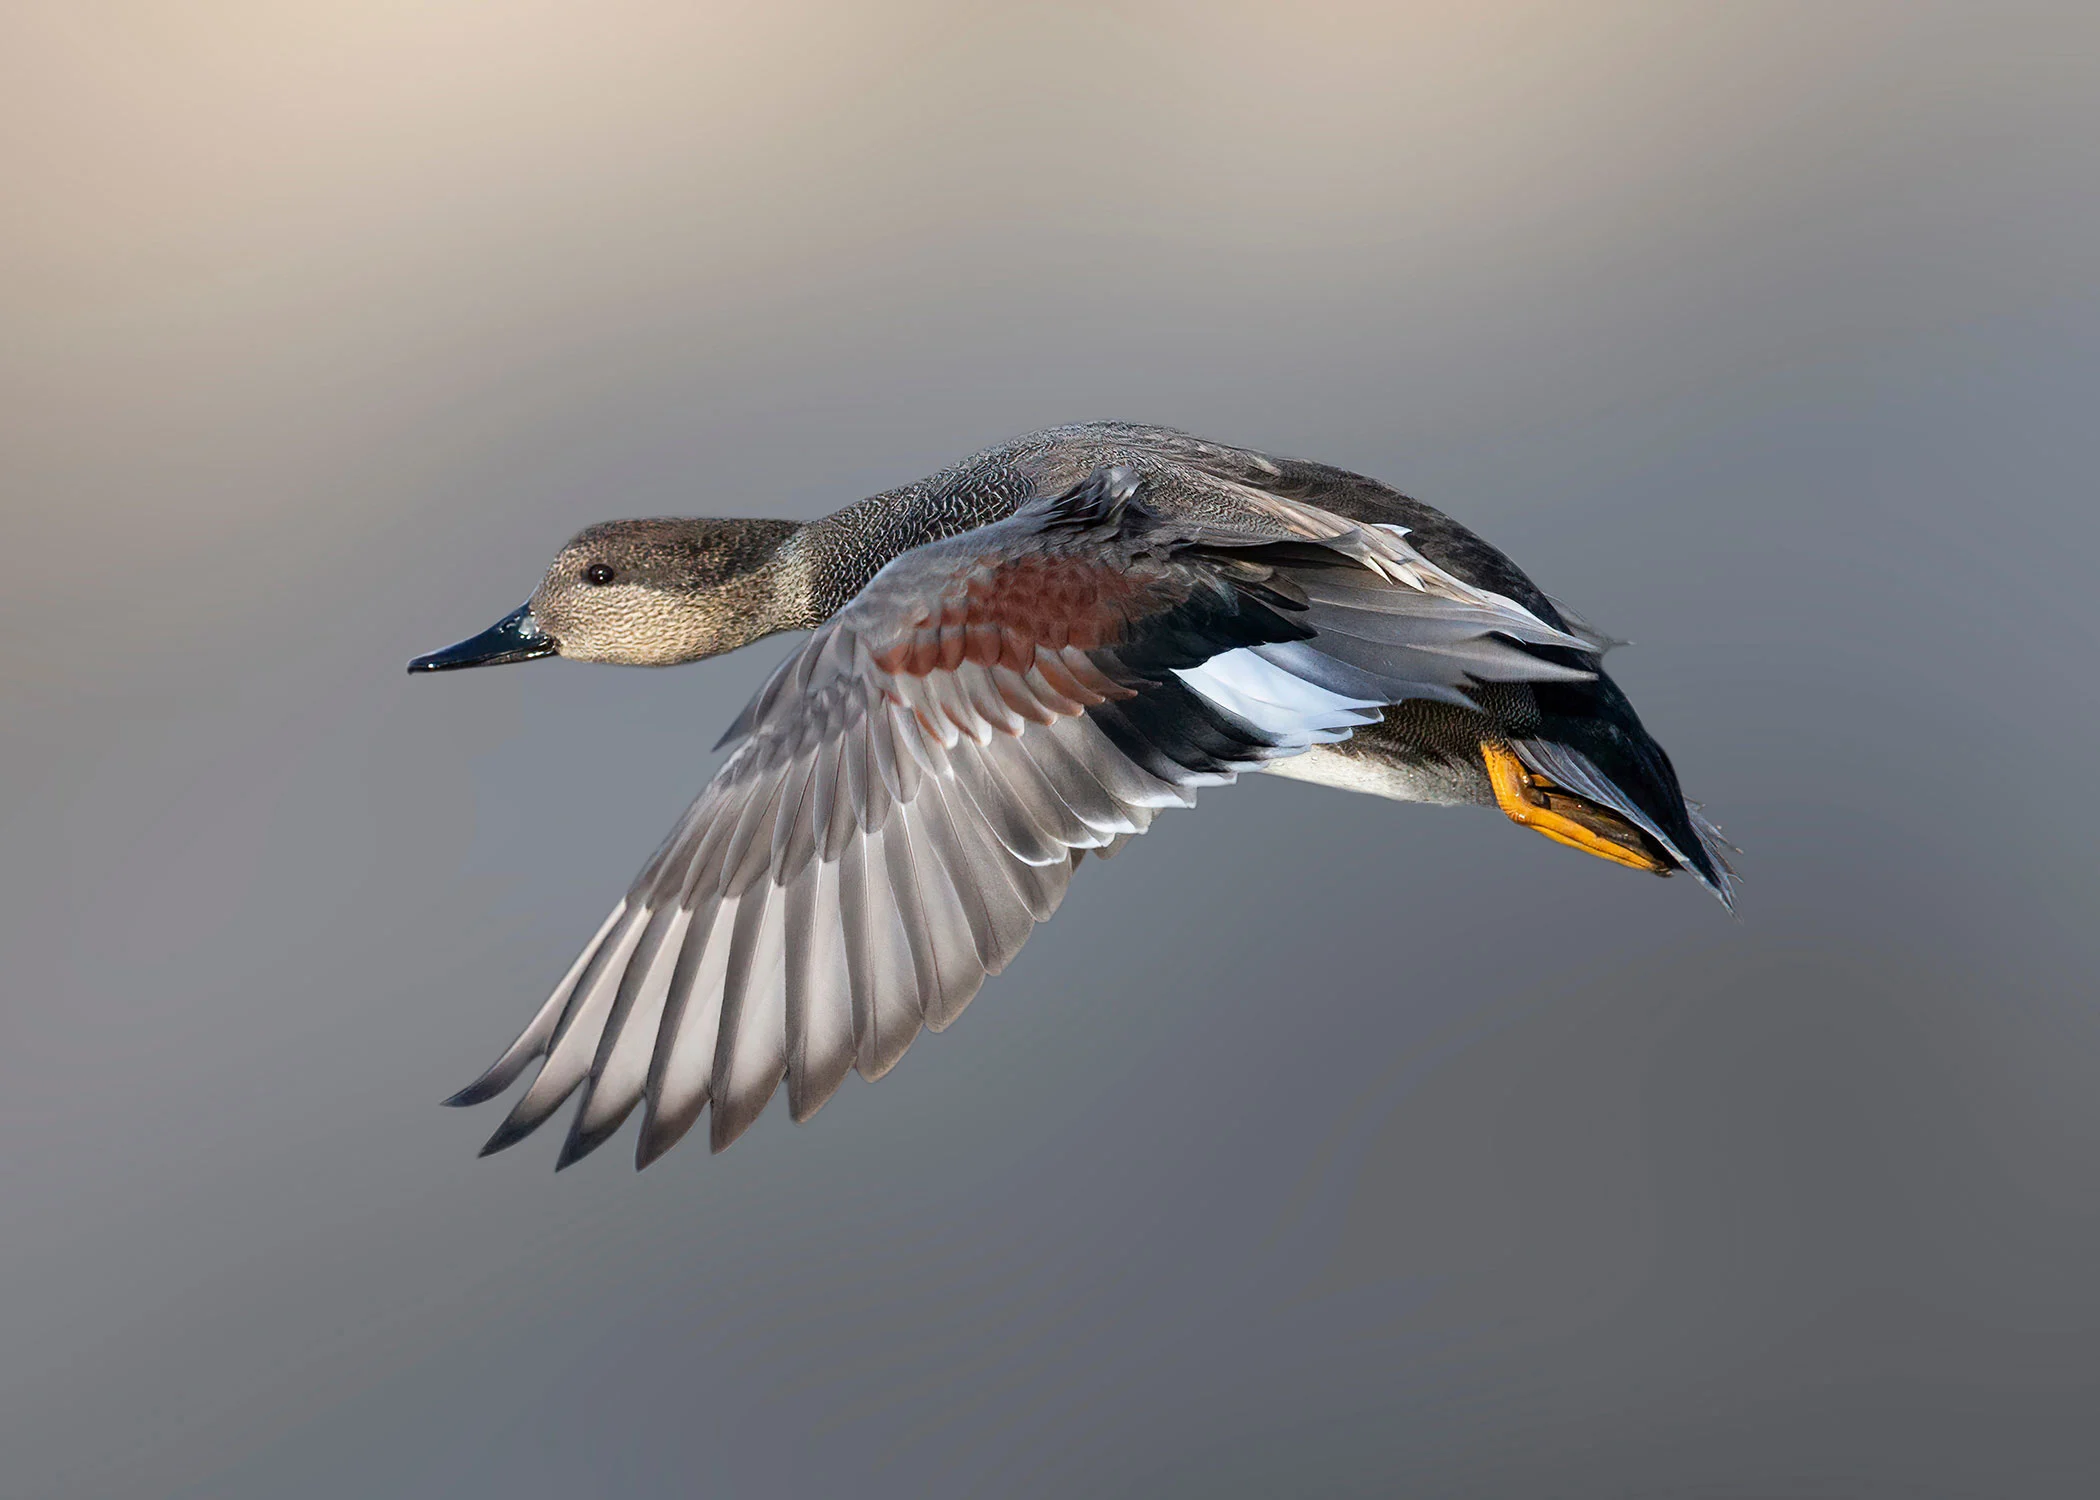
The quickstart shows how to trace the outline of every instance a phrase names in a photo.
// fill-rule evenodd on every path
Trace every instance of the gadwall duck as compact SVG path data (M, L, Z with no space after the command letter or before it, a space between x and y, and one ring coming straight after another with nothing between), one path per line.
M785 1078L793 1119L806 1120L855 1068L872 1080L892 1067L921 1028L943 1029L1053 911L1087 850L1105 856L1201 788L1259 769L1398 800L1493 805L1524 827L1617 864L1665 875L1684 869L1727 903L1732 882L1717 833L1682 796L1672 766L1599 662L1611 642L1548 598L1503 555L1437 511L1366 477L1154 428L1104 422L1036 432L814 522L643 519L590 526L562 549L529 602L480 635L409 664L416 673L547 657L661 666L706 658L785 630L813 629L724 735L735 749L511 1048L449 1104L489 1100L545 1059L483 1154L517 1143L581 1090L559 1166L595 1150L642 1104L637 1166L657 1159L707 1111L716 1151L747 1130Z

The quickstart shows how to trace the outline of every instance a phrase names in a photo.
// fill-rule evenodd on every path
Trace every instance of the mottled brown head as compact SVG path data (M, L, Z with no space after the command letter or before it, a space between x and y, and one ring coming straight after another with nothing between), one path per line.
M583 530L562 549L527 604L481 635L410 663L410 671L430 671L547 656L635 665L666 665L712 657L781 630L814 626L807 567L796 546L799 523L766 520L646 519L600 523Z
M665 665L715 656L779 630L809 624L798 607L801 581L789 543L801 527L792 522L747 520L628 520L603 523L587 528L563 548L528 604L537 623L566 658L640 665Z

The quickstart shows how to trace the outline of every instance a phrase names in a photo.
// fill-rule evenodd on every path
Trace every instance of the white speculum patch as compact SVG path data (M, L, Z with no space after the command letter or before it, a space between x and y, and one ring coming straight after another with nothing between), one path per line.
M1283 741L1284 747L1297 749L1344 739L1353 728L1377 720L1380 704L1344 696L1299 678L1247 648L1222 653L1192 669L1176 669L1176 675L1200 696Z

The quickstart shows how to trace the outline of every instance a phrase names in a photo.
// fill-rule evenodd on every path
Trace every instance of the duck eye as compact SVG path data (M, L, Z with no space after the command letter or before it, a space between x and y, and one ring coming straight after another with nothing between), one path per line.
M614 568L601 562L589 564L583 571L582 576L589 585L600 586L610 584L616 576Z

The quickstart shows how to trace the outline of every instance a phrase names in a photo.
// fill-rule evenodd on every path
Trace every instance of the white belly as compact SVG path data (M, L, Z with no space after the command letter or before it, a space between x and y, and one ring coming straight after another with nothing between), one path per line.
M1388 760L1346 755L1327 745L1315 745L1303 753L1268 763L1263 769L1270 774L1394 800L1442 805L1468 805L1478 800L1452 774Z

